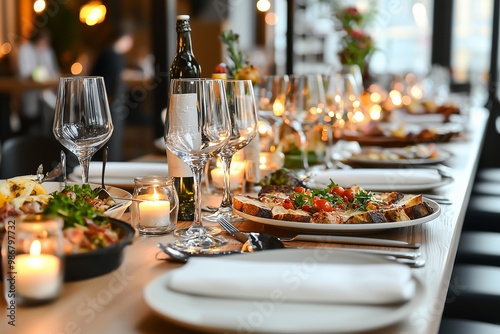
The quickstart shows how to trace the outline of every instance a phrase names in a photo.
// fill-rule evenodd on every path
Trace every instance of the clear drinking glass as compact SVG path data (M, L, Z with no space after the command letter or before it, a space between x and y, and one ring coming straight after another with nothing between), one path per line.
M327 127L327 133L328 137L327 146L325 157L325 164L327 168L336 168L333 149L334 139L333 131L342 119L344 112L344 103L342 79L340 74L333 74L326 77L326 89L325 93L326 97L326 112L323 118L323 122Z
M273 138L271 151L274 151L279 143L279 130L282 124L284 123L283 118L284 105L283 104L285 93L288 82L288 75L269 75L261 78L255 90L255 95L257 100L258 110L258 116L270 123L273 131Z
M230 122L224 85L223 81L207 79L172 79L170 89L170 96L165 127L165 139L166 147L174 154L184 161L191 169L193 174L195 190L194 189L195 211L193 224L187 231L188 237L172 242L173 247L190 252L203 252L211 248L222 246L228 241L224 238L219 236L209 236L202 224L201 205L201 177L206 164L219 153L222 148L227 144L230 137Z
M248 145L251 140L255 137L257 128L257 114L254 94L251 80L225 80L225 89L231 123L230 136L228 143L219 153L224 173L224 188L222 202L217 212L212 215L203 218L210 221L216 221L218 215L220 214L230 221L234 221L243 219L232 212L232 203L230 185L230 167L233 155L238 151Z
M286 97L284 112L285 121L298 133L300 141L300 146L303 162L304 169L309 169L307 151L307 141L306 132L312 129L317 122L326 105L323 79L321 75L311 75L293 76L289 76L289 81L287 86Z
M53 128L53 132L57 140L65 147L77 156L82 169L82 183L88 183L89 164L93 154L103 146L111 137L113 130L113 126L104 81L102 77L62 77L59 81Z

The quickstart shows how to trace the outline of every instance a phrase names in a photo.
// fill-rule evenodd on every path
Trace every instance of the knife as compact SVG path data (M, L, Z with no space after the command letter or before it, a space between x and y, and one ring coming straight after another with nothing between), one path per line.
M393 240L373 238L342 236L316 235L302 235L304 234L289 238L285 237L280 237L279 239L284 242L297 241L329 242L335 243L363 245L396 247L416 249L420 248L421 244L417 243L415 244L403 241L397 240Z

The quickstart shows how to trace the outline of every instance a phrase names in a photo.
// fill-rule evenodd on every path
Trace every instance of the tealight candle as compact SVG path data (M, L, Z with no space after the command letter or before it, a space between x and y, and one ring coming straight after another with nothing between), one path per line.
M49 299L57 295L61 286L60 278L61 266L61 262L58 257L50 254L40 254L41 248L40 241L34 240L30 248L30 254L22 254L16 256L16 268L17 272L16 293L25 298L36 299Z
M238 189L243 178L243 168L235 168L231 167L229 175L230 183L230 189L233 190ZM210 171L211 176L212 180L212 183L215 188L222 189L224 188L224 173L223 168L215 168Z
M139 208L140 222L141 226L146 227L162 227L170 225L170 202L163 200L159 200L158 194L154 188L154 194L151 200L146 200L139 203ZM145 196L141 196L141 199L145 199Z

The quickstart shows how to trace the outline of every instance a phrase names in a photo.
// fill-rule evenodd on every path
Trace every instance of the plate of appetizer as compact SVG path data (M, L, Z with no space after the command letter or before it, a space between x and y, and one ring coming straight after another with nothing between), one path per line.
M37 183L34 176L29 175L12 178L0 182L0 217L2 221L19 218L31 214L39 213L58 216L64 220L63 235L63 244L66 258L65 265L65 280L69 281L84 279L104 274L115 269L121 264L123 257L122 251L124 247L132 242L135 234L134 228L128 224L118 220L131 202L127 201L122 205L114 207L115 201L103 202L96 197L100 189L97 185L85 185L71 184L67 186L59 182ZM131 198L131 194L119 188L107 187L108 192L113 195L127 198Z
M358 153L354 153L344 162L351 164L367 166L388 167L407 166L431 164L441 163L452 157L451 153L445 150L436 147L433 143L428 144L423 144L411 145L403 147L390 148L374 146L372 147L365 147Z
M429 222L437 218L441 212L439 204L429 199L424 199L421 194L409 194L398 192L376 193L367 191L356 185L346 189L331 181L330 185L320 190L309 189L302 187L265 185L256 197L244 196L240 195L234 196L233 203L234 212L246 219L260 223L298 231L320 233L366 233L389 229L412 226Z
M343 134L343 139L350 141L356 141L361 145L372 145L390 147L402 147L415 144L424 143L439 143L448 142L462 133L464 129L463 125L459 123L429 124L417 124L385 123L381 122L367 125L363 129L357 130L346 130Z

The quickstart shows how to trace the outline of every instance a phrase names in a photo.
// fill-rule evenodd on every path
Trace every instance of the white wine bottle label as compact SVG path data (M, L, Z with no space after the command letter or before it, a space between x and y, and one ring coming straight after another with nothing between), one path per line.
M184 151L195 151L201 149L201 134L198 122L197 99L196 94L171 94L171 107L169 111L172 115L168 115L170 122L170 136L177 136L180 143ZM190 167L183 161L167 148L167 159L169 171L169 175L175 177L186 177L193 176Z

